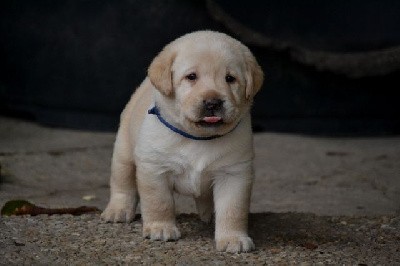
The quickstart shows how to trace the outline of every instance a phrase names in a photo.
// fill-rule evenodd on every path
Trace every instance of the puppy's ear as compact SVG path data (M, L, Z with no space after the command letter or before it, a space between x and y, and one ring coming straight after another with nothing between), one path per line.
M261 88L262 85L264 80L264 74L261 68L257 62L254 56L249 52L245 54L246 58L246 76L245 74L246 80L246 99L248 100L252 99Z
M171 49L171 48L167 46L156 56L150 65L148 69L148 76L152 84L162 93L167 96L172 95L173 91L172 71L171 70L172 64L175 58L175 53Z

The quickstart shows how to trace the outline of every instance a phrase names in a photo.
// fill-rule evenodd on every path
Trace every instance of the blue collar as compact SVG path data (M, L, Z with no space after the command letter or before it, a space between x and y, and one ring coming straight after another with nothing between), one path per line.
M160 122L166 126L166 127L184 137L194 140L210 140L224 136L225 135L217 135L206 137L202 137L194 136L175 127L166 121L160 114L160 112L157 106L154 106L154 107L149 110L148 109L148 114L151 114L156 115ZM231 130L233 131L236 127L235 128ZM230 130L229 134L231 132Z

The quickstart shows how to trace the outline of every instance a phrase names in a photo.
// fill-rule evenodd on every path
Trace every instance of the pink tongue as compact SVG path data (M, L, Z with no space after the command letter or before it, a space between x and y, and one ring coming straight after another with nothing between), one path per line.
M222 118L221 117L213 116L211 117L204 117L203 120L204 121L207 123L215 123L219 122Z

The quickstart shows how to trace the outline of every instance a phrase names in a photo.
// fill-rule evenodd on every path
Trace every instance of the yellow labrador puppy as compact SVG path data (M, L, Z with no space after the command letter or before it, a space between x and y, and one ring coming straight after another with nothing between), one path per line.
M241 43L225 34L211 31L200 31L185 35L167 45L153 61L148 70L148 76L136 91L123 111L113 153L110 185L111 195L108 205L102 214L104 220L116 222L129 222L133 220L139 196L143 223L143 236L155 240L175 240L180 238L180 230L176 228L173 191L194 197L199 215L203 221L210 221L215 208L215 237L217 251L246 252L255 248L253 242L247 233L247 224L253 174L253 149L251 123L249 112L253 97L261 87L263 80L263 72L249 49Z

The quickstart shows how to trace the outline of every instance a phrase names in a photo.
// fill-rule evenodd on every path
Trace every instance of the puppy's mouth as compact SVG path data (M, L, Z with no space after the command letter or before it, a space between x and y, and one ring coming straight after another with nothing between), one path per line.
M196 122L196 125L203 127L217 127L225 123L222 117L216 116L205 116L207 117L203 117L201 120Z

